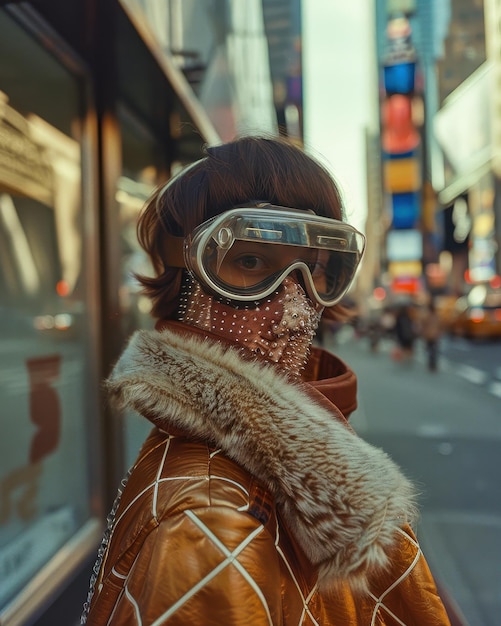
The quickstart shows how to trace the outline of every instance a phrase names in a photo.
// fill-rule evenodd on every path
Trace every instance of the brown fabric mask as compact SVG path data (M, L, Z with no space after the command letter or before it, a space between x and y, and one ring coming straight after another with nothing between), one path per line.
M240 344L255 353L287 370L291 374L299 376L306 365L311 344L320 320L322 308L314 305L300 285L289 275L277 290L265 299L251 303L222 299L207 293L193 277L187 274L183 285L178 313L178 320L185 323L208 331L224 339Z

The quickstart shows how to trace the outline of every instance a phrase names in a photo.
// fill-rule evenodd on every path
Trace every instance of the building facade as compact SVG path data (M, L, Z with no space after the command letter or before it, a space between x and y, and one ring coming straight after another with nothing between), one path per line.
M499 98L499 81L495 80L499 59L499 3L488 0L450 0L438 3L427 0L404 1L376 1L376 28L378 35L378 61L382 94L380 101L382 139L387 131L384 115L385 99L385 48L388 44L387 29L392 20L407 20L416 57L416 72L409 126L414 124L420 136L419 177L415 208L415 225L422 238L421 267L414 266L424 292L463 296L475 284L499 283L499 218L496 165L497 143L494 137L500 118L496 103ZM388 207L391 191L386 184L384 204ZM396 185L403 184L404 176L400 171Z

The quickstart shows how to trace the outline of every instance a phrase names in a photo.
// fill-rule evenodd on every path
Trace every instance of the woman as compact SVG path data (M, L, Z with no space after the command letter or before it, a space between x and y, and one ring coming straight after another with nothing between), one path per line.
M207 150L207 155L154 194L138 222L139 240L153 262L155 278L140 277L158 320L155 331L136 332L107 382L112 397L149 419L154 426L116 501L99 554L83 619L90 626L138 624L159 625L251 624L255 625L449 624L448 619L410 525L414 515L413 488L388 456L357 437L346 422L356 405L356 378L347 365L311 343L323 311L333 318L343 313L338 303L349 287L363 252L364 236L345 222L338 188L326 171L298 148L276 139L245 138Z

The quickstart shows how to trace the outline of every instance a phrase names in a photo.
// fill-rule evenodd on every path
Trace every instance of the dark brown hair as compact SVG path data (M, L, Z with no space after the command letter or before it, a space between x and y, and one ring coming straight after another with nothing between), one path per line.
M152 314L155 318L166 319L172 318L177 309L183 269L168 267L165 257L165 232L178 236L186 236L200 223L241 203L256 201L266 201L276 205L306 210L310 209L319 215L340 220L344 218L340 192L334 180L324 167L297 147L284 139L256 137L245 137L226 144L205 149L206 156L188 168L168 185L158 188L149 199L139 219L137 229L139 242L150 257L156 277L136 276L146 293L153 301ZM340 306L325 310L331 318L340 319L342 310Z

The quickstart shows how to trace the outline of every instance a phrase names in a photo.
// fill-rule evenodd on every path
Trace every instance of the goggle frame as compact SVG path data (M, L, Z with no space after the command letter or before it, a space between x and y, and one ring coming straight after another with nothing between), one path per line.
M245 302L259 301L272 294L290 273L297 270L301 272L308 295L322 306L330 307L339 302L349 289L354 279L365 249L366 236L352 226L342 221L317 215L311 212L274 205L266 203L249 206L238 206L207 220L195 228L191 234L184 238L169 236L169 246L174 246L174 240L183 239L183 264L176 262L170 254L170 265L184 267L194 274L198 280L212 292L227 299ZM311 271L306 262L298 260L289 265L275 275L272 281L263 288L249 292L252 287L239 288L216 282L206 268L204 254L208 245L211 241L222 247L230 248L236 239L242 241L256 241L268 245L277 245L301 247L336 252L340 254L354 254L356 257L351 274L342 288L333 298L322 297L315 285ZM308 226L325 228L326 233L330 233L333 237L325 236L325 242L337 240L342 241L338 233L345 233L344 243L356 242L356 248L346 249L330 248L326 245L306 245L295 242L271 241L266 239L233 237L228 224L242 217L254 219L262 223L267 221L296 223L308 229ZM262 285L263 281L254 286Z

